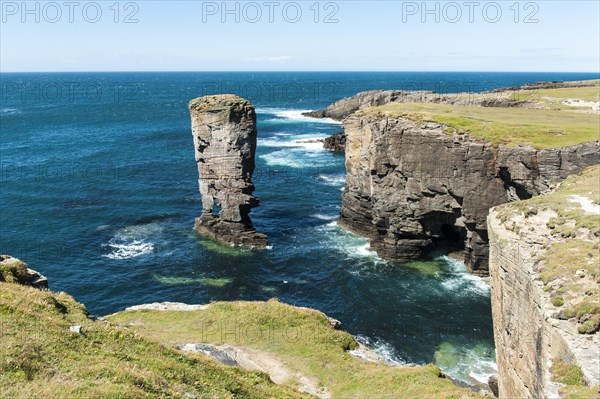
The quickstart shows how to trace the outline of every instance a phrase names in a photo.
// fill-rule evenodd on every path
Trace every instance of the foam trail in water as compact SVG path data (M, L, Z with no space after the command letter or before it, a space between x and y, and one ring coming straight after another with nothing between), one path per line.
M287 148L258 156L269 166L282 166L299 169L300 168L321 168L331 166L334 161L325 151L307 151L302 148Z
M313 218L315 218L321 220L329 221L334 220L338 218L338 215L331 215L317 214L313 214L309 216Z
M335 250L340 252L349 259L360 260L368 260L370 265L374 264L387 263L378 256L376 252L371 250L369 242L367 238L357 236L339 228L337 224L337 220L334 220L329 223L316 227L319 235L323 237L323 244ZM359 273L359 270L349 270L350 273ZM334 217L337 219L337 215Z
M279 148L283 147L296 148L303 149L307 151L312 151L325 152L322 141L326 136L303 136L295 135L290 139L282 140L277 137L268 139L258 139L258 145L262 147L272 147Z
M19 109L15 108L1 108L0 110L0 114L5 115L13 115L22 113L23 112Z
M319 180L321 180L325 182L325 184L338 187L339 186L343 186L345 183L345 175L324 175L322 174L318 176Z
M162 233L162 228L156 223L149 223L149 224L129 226L117 231L114 235L103 247L112 249L110 253L101 256L115 260L120 260L133 258L154 252L155 248L155 243L149 239L156 237Z
M377 337L371 338L361 335L354 336L355 340L377 355L383 362L389 365L393 366L397 366L401 365L406 364L399 355L391 344Z
M306 112L310 112L311 110L290 109L278 108L259 108L255 111L260 114L267 114L274 115L281 119L269 120L270 121L277 121L286 120L292 122L307 122L316 123L337 124L340 126L341 122L328 118L318 118L308 117L301 114Z
M441 283L447 290L452 291L466 293L470 292L479 295L486 296L490 296L490 287L487 281L489 279L476 276L468 272L465 265L462 261L454 259L446 255L435 258L437 260L442 260L450 266L452 271L452 276Z

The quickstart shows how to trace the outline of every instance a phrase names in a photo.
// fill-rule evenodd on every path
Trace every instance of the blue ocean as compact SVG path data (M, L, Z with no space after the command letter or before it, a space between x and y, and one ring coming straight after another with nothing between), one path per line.
M453 377L470 384L485 382L495 369L489 286L486 280L467 274L463 263L436 252L421 260L405 264L382 261L369 247L367 240L350 234L336 226L345 174L344 155L323 150L320 143L309 142L343 130L337 122L303 117L302 111L317 109L361 91L377 89L423 89L441 92L480 91L541 81L599 78L597 74L547 73L178 73L99 73L1 74L0 133L1 174L0 253L16 256L48 277L52 291L65 291L84 303L92 314L105 315L135 304L163 301L195 303L223 300L265 300L275 297L286 303L318 309L343 322L342 327L393 364L434 362ZM259 252L223 247L197 235L192 228L201 207L187 103L195 97L218 93L234 93L251 100L258 112L257 168L253 179L261 205L250 214L256 229L269 235L270 248Z

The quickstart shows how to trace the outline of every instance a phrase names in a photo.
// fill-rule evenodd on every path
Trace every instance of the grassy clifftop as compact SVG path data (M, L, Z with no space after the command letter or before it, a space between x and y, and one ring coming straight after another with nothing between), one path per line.
M445 125L447 134L469 134L472 138L510 146L514 146L527 143L538 149L555 148L583 143L600 139L600 115L597 110L592 110L591 106L597 107L600 100L600 88L595 80L591 87L575 88L542 89L534 91L521 91L511 94L518 100L527 101L523 106L508 108L456 105L426 102L420 103L392 103L359 111L358 115L376 115L384 117L404 117L416 121L431 121Z
M272 383L266 374L219 365L208 359L192 355L185 355L173 348L167 347L136 334L131 330L120 328L104 321L94 321L88 318L85 307L66 294L42 291L12 283L1 282L0 287L0 398L23 399L132 398L223 398L274 399L287 398L298 399L311 397ZM69 331L70 326L82 326L83 335Z
M332 328L323 313L308 309L300 309L274 301L214 303L200 311L126 311L110 316L107 321L90 319L84 306L66 294L42 291L15 283L0 282L0 398L52 399L127 398L293 399L314 397L297 391L300 382L291 380L282 385L275 385L266 373L221 365L204 356L176 349L176 343L227 343L270 353L293 371L293 375L304 375L314 380L335 398L478 398L477 394L454 385L434 366L395 368L354 358L347 351L358 346L350 334ZM82 334L70 330L70 326L81 326Z
M126 311L110 316L110 321L132 329L141 335L168 345L203 342L219 345L224 344L256 350L273 355L296 375L302 375L314 380L335 398L375 399L380 398L406 399L411 398L476 398L480 396L469 390L455 386L452 382L442 376L439 369L433 365L414 367L392 367L378 363L366 362L353 357L348 351L358 346L350 334L332 328L324 314L314 310L297 308L273 300L266 302L218 302L201 311L154 311L150 310ZM288 382L293 386L300 383L292 380Z

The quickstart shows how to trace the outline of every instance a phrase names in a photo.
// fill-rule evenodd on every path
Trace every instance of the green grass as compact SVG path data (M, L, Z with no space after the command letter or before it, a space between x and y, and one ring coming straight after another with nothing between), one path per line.
M170 345L185 343L201 343L226 344L264 351L278 358L286 367L316 380L320 386L327 387L335 398L355 399L376 398L475 398L480 396L471 391L454 385L448 380L440 377L439 369L432 365L409 368L399 368L361 361L351 356L347 351L356 347L357 343L350 334L331 328L326 317L322 313L312 310L295 308L274 300L266 302L218 302L201 311L130 311L118 313L107 318L111 321L117 323L153 340Z
M596 80L589 83L594 85L590 87L575 87L569 88L547 89L521 90L514 92L512 99L523 101L546 101L550 103L560 103L565 100L570 99L577 99L585 101L600 101L600 81ZM573 109L573 107L565 106L564 109Z
M552 366L552 376L554 381L562 383L568 385L584 385L583 373L580 367L576 365L569 364L561 360L556 360Z
M145 338L128 329L119 328L105 321L94 321L88 318L85 307L63 293L53 293L6 282L0 284L0 397L15 399L103 399L184 398L187 393L199 398L250 399L310 398L287 387L274 385L266 374L221 366L203 357L183 353ZM68 327L81 324L85 336L70 332Z
M385 117L405 117L415 121L432 121L448 126L445 130L448 134L468 134L476 139L483 140L499 145L514 146L525 144L529 144L538 149L553 148L568 146L600 139L600 116L596 114L580 113L528 108L510 108L476 107L430 103L393 103L378 107L374 107L358 112L357 115L377 115Z
M13 282L22 284L26 284L29 279L28 268L27 264L15 258L9 257L4 258L6 259L0 259L0 282Z
M596 399L600 398L600 385L593 387L586 386L581 369L579 366L567 363L561 360L556 360L552 366L552 380L566 385L560 389L560 394L563 399Z

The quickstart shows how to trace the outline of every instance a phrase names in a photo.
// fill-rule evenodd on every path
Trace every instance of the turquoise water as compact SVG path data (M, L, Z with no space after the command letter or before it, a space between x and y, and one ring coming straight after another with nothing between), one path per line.
M393 363L436 363L455 377L471 383L485 380L495 368L489 290L485 281L467 274L463 265L440 254L406 265L384 262L369 250L367 241L341 230L335 223L340 208L344 174L344 156L325 151L317 144L296 142L325 137L342 129L338 123L301 117L301 111L323 107L336 100L369 89L429 89L445 92L488 89L545 80L598 78L587 74L373 73L131 73L83 74L2 74L0 117L1 145L1 252L21 258L49 278L51 289L68 291L94 314L107 314L135 304L159 301L202 303L214 300L263 300L276 297L287 303L319 309L342 321L344 327ZM250 99L257 109L259 134L255 183L262 205L251 213L255 227L268 235L273 248L258 252L227 249L199 237L191 229L201 210L187 104L194 96L230 91Z

